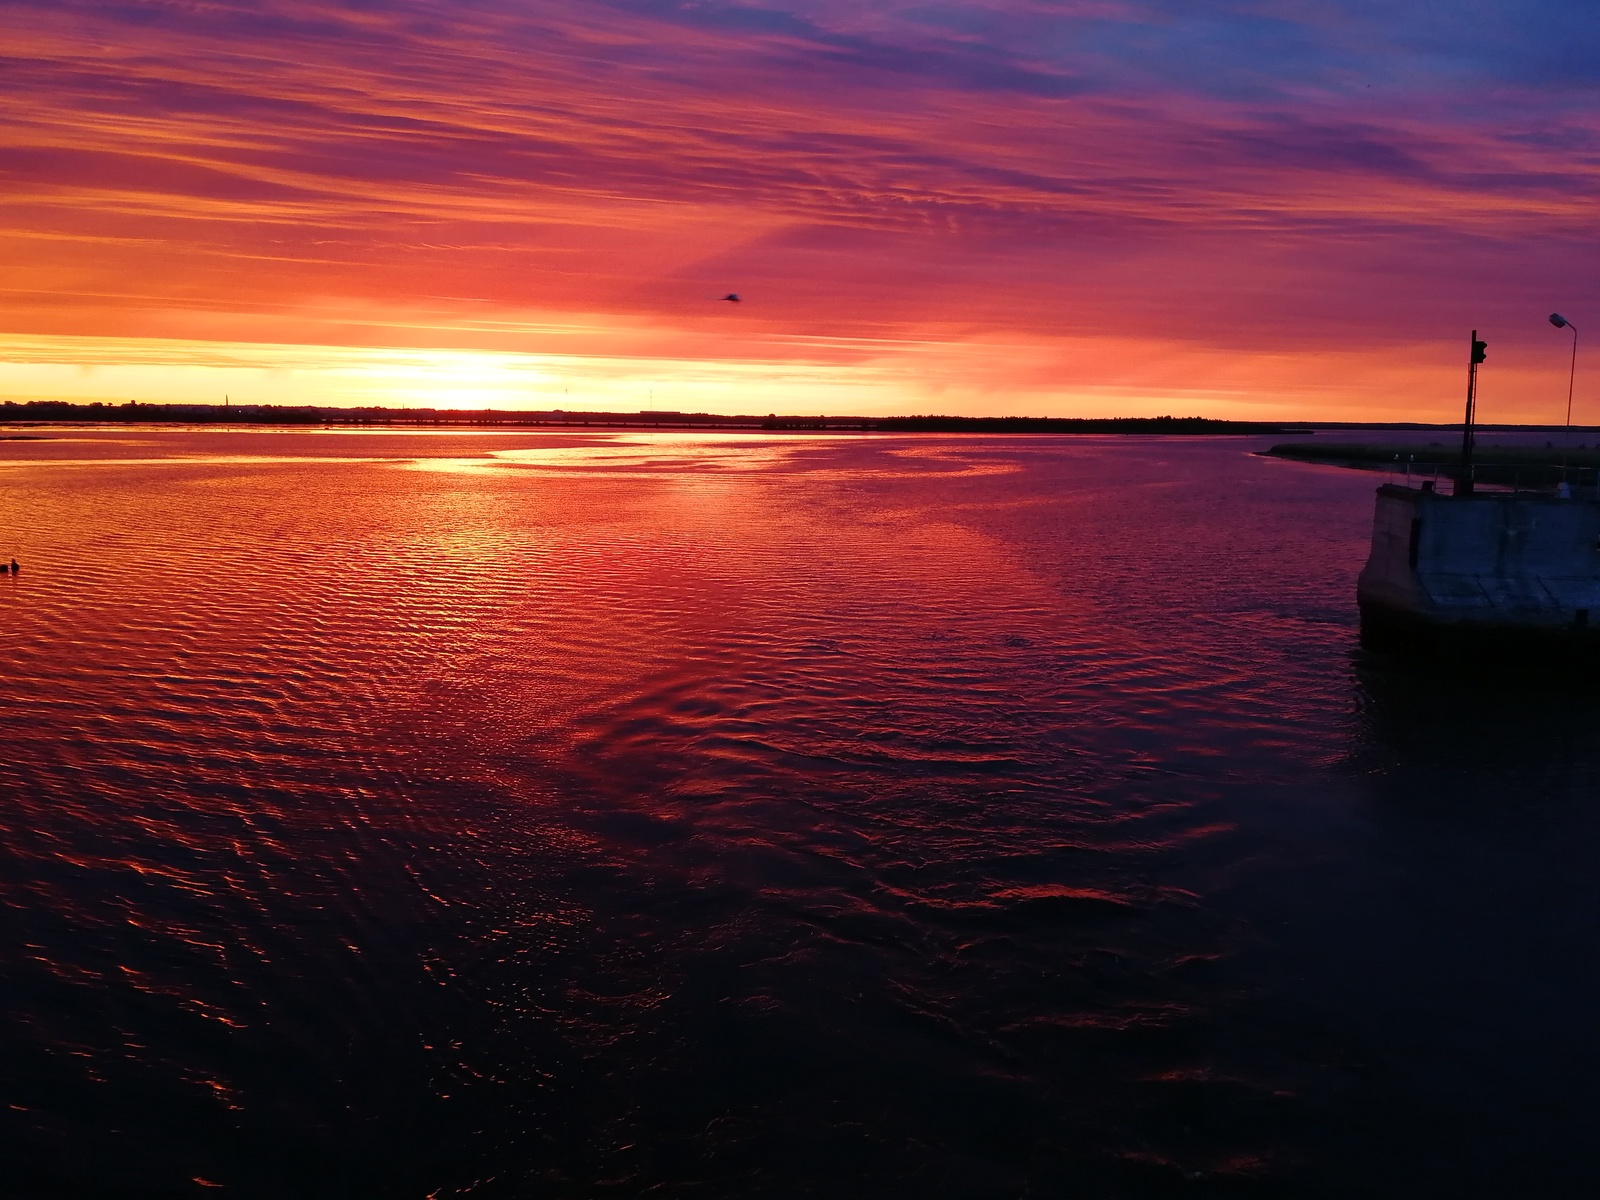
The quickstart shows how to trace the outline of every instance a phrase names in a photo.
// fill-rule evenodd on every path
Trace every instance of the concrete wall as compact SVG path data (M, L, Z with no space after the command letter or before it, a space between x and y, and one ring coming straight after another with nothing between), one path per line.
M1388 484L1378 490L1371 551L1357 587L1364 616L1369 608L1381 608L1436 622L1533 628L1600 627L1600 502L1541 495L1482 493L1460 498Z

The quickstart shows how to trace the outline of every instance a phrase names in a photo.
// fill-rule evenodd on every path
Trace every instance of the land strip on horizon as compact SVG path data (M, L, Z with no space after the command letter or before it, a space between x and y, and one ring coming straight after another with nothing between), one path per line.
M1314 421L1247 421L1188 416L1096 418L915 414L890 416L739 414L645 410L630 412L562 410L462 409L126 402L119 404L39 400L0 402L0 426L125 424L221 424L277 426L530 428L541 427L698 428L780 431L1045 433L1183 435L1314 435L1317 430L1460 431L1460 423ZM1480 424L1479 432L1590 432L1592 427L1516 424Z

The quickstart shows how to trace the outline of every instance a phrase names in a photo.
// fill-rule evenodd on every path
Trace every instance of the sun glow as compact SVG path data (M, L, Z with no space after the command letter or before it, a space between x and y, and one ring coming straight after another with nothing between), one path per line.
M635 412L649 410L738 414L845 414L944 413L1101 416L1178 414L1250 419L1453 420L1458 380L1448 345L1408 344L1302 357L1125 338L1031 339L1019 335L1008 339L929 339L871 343L856 339L752 337L743 358L639 353L545 353L460 348L366 347L150 338L37 336L0 339L0 399L121 403L235 403L252 405ZM1559 421L1547 356L1502 352L1483 398L1493 420Z
M167 402L260 404L404 408L630 410L653 408L704 411L817 411L819 392L827 394L835 412L859 406L874 410L893 403L891 382L856 368L818 362L735 362L625 356L559 355L452 349L383 348L207 342L162 339L49 337L9 339L0 344L0 398L153 403Z

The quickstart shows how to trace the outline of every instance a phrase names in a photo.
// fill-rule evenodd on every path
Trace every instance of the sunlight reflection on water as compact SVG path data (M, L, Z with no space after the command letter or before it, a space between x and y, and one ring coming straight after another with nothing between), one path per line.
M1373 477L1252 459L1248 440L420 432L339 434L115 430L1 445L8 544L24 571L0 581L7 683L0 848L16 1195L201 1194L340 1196L672 1194L912 1196L1254 1194L1505 1195L1514 1178L1563 1195L1596 1103L1589 964L1596 704L1581 694L1533 708L1501 689L1420 680L1356 652L1352 589L1365 544ZM1490 1137L1459 1145L1461 1130L1512 1129L1517 1152Z

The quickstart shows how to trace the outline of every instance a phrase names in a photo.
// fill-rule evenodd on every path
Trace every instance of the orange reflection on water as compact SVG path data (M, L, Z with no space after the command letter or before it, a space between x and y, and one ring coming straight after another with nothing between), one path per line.
M630 1083L615 1110L597 1081L681 1076L671 1102L704 1129L731 1095L717 1046L795 1046L828 1069L853 1126L888 1111L932 1146L910 1079L938 1078L964 1120L978 1120L996 1045L1015 1063L1060 1064L1050 1039L1195 1021L1223 999L1161 973L1171 954L1225 955L1183 891L1153 881L1172 857L1225 853L1238 834L1217 771L1306 770L1290 738L1342 738L1337 676L1324 668L1348 631L1326 622L1310 656L1299 612L1251 600L1239 581L1299 542L1249 497L1282 493L1284 472L1221 442L692 434L257 434L128 430L5 444L9 545L24 569L0 584L8 689L0 900L30 926L16 994L36 1035L21 1095L43 1145L63 1129L160 1188L176 1173L306 1195L338 1160L454 1185L448 1145L476 1145L482 1117L552 1130L580 1092L636 1147L675 1121ZM1084 1050L1100 1083L1041 1119L1093 1101L1137 1128L1130 1081L1188 1065L1160 1049L1128 1058ZM515 1151L589 1182L616 1176L630 1151L589 1146L587 1126L575 1143ZM1293 576L1319 598L1361 546L1359 521L1347 542L1320 541ZM1088 960L1134 964L1102 988L1008 989ZM733 1079L782 1112L803 1081L783 1063ZM952 1040L936 1053L893 1032L932 1010ZM86 1131L83 1112L118 1096L118 1132ZM238 1129L296 1151L267 1161L234 1139ZM1050 1067L1020 1068L1022 1092L1062 1088ZM738 1136L759 1156L771 1132L758 1113ZM837 1105L804 1127L821 1145L839 1125Z

